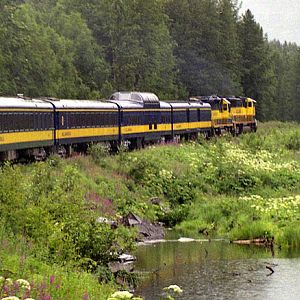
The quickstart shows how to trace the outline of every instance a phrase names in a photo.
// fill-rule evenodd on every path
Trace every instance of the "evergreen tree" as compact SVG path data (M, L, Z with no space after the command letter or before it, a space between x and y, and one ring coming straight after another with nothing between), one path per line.
M279 120L284 121L290 121L295 119L295 112L296 102L293 96L293 91L295 83L296 73L296 66L297 52L298 48L296 44L288 43L284 43L282 44L278 41L273 41L269 43L271 49L273 53L272 57L275 67L275 72L277 80L276 92L274 100L275 110L274 117Z
M206 0L172 0L166 3L166 10L172 21L170 27L170 31L177 45L175 52L177 58L179 69L179 85L185 86L189 94L231 94L240 92L239 49L239 44L237 30L237 9L234 2L227 0L218 1Z
M294 108L293 111L294 112L293 119L297 121L298 122L300 122L300 108L299 104L300 94L300 49L298 48L296 60L295 69L295 73L293 85L293 92L292 92Z
M276 81L275 72L268 43L264 37L262 28L255 20L250 10L247 10L240 23L239 30L242 58L241 68L242 72L242 83L244 94L257 100L257 118L261 120L269 120L274 118L274 100L276 89Z
M219 22L219 43L217 55L217 59L219 63L223 69L222 76L223 74L223 82L225 83L221 89L221 93L226 95L230 94L234 94L239 95L242 91L240 81L241 83L241 75L240 64L241 56L240 43L238 33L238 12L237 1L227 0L219 0L218 4Z
M174 73L175 61L173 55L173 45L167 26L168 19L163 10L161 0L152 0L148 1L138 0L134 1L110 0L100 0L90 1L88 5L82 5L81 1L75 1L77 3L71 7L70 2L75 2L68 0L64 1L72 9L78 11L83 15L92 31L99 45L103 47L106 59L111 67L111 82L113 87L118 90L149 90L158 93L162 97L166 97L171 94L174 94Z

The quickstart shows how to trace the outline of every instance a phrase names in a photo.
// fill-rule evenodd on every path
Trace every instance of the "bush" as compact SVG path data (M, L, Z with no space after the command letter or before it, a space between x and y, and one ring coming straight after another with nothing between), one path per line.
M109 154L111 149L109 144L107 143L99 143L95 144L90 144L87 152L92 158L96 163L103 167L105 167L107 166L106 159Z
M230 239L232 240L247 239L251 240L252 239L262 238L271 239L275 237L276 232L276 228L273 223L266 221L255 221L249 222L250 221L240 224L231 231L230 235Z

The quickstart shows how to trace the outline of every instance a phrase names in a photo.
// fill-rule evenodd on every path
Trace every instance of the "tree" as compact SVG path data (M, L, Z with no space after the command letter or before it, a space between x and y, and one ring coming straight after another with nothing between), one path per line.
M300 93L300 49L298 48L296 60L295 69L295 73L293 85L293 90L292 95L294 100L293 104L294 102L293 113L294 111L293 119L299 122L300 122L300 109L299 105Z
M238 33L238 12L237 1L227 0L219 0L217 9L219 14L219 45L217 51L217 60L222 67L224 71L222 72L223 80L228 83L222 88L222 94L232 94L239 95L242 91L240 81L241 83L241 73L240 66L241 54L240 43Z
M262 29L260 25L256 23L250 10L247 10L239 25L239 34L241 45L242 60L241 64L242 78L242 83L244 94L249 97L256 99L258 101L257 110L257 117L261 120L269 120L274 118L274 100L276 88L276 80L274 68L274 63L272 62L270 50Z
M240 92L239 49L239 45L237 30L237 10L235 4L229 0L216 1L210 0L169 0L166 5L166 11L171 20L170 29L171 34L177 45L175 49L175 53L178 63L179 70L178 79L178 85L183 85L190 95L201 94L231 94Z
M275 73L277 81L275 98L274 99L275 110L274 117L282 121L288 121L295 120L295 107L297 107L296 99L293 95L293 90L295 85L296 71L297 52L298 48L296 44L288 43L286 42L282 44L278 41L273 41L269 43L269 45L272 52L272 60L275 66Z
M147 1L141 0L128 1L116 0L95 0L83 5L81 1L64 0L69 9L78 11L83 15L97 42L104 49L105 57L111 68L111 77L110 81L115 89L120 90L147 90L159 93L161 97L167 97L174 93L174 73L175 61L173 55L173 44L167 27L168 19L164 12L161 0L151 0Z

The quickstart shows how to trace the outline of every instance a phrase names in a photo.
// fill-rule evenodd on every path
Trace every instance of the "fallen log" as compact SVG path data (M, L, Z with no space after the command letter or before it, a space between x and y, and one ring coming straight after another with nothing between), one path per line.
M258 245L273 246L274 241L267 238L259 238L257 239L240 240L231 241L231 243L244 245L248 245L253 244Z

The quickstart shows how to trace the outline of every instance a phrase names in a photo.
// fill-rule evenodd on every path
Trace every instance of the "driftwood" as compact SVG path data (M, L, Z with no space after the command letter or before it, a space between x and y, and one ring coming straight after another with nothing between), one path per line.
M271 271L271 273L266 276L268 276L272 275L275 271L269 266L266 266L267 269Z
M274 243L274 239L262 238L257 238L259 239L242 240L240 240L232 241L232 243L244 245L251 245L249 244L262 245L272 247Z

